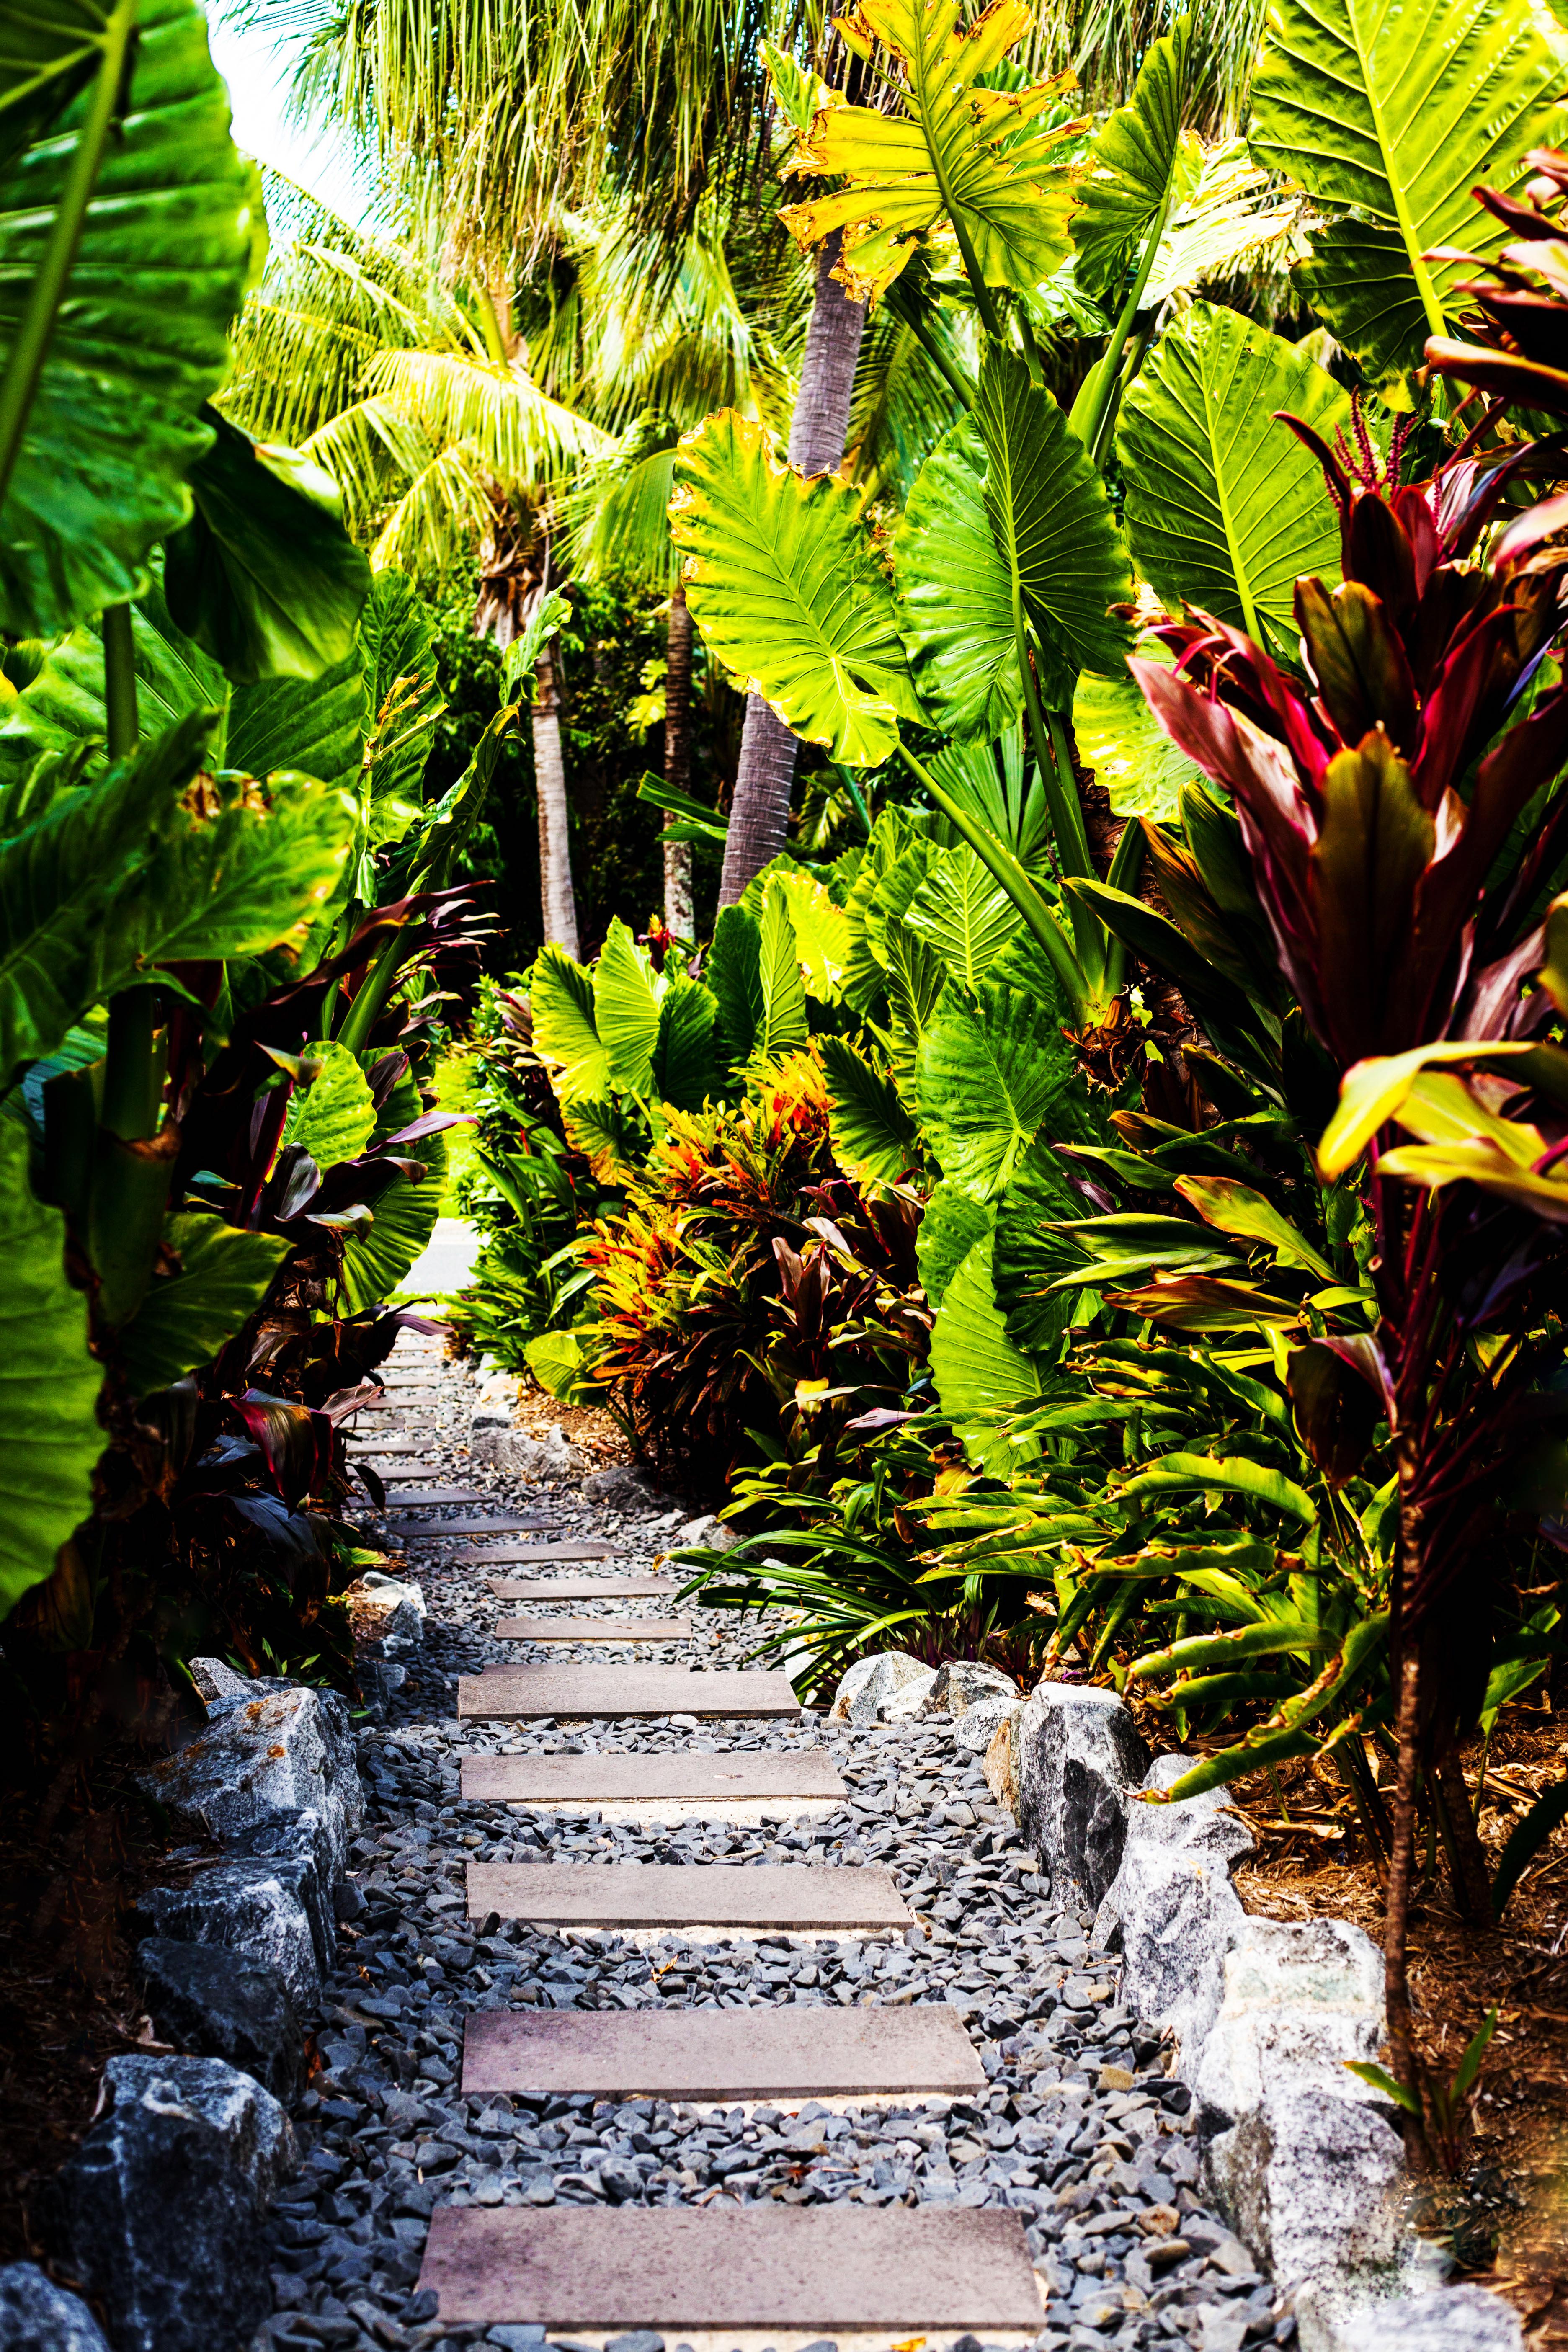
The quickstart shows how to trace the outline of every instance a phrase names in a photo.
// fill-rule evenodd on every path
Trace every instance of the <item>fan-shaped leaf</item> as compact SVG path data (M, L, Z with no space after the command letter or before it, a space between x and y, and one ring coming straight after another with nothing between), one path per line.
M809 1031L795 932L789 915L786 896L776 877L767 885L760 936L760 985L763 1014L753 1048L760 1060L772 1064L783 1055L805 1045Z
M294 1244L285 1236L243 1231L205 1214L176 1214L166 1220L163 1237L178 1255L180 1272L153 1280L132 1321L119 1336L119 1349L132 1392L140 1396L170 1385L214 1359L263 1302L279 1265L290 1255Z
M940 1307L952 1279L975 1242L993 1229L994 1208L977 1201L952 1182L944 1181L937 1186L922 1214L917 1244L917 1255L922 1286L932 1307Z
M920 1163L920 1150L917 1129L890 1079L873 1068L846 1039L827 1034L819 1043L831 1105L831 1134L835 1153L841 1166L859 1181L897 1181Z
M594 1013L595 1030L609 1057L609 1079L616 1087L646 1097L651 1090L653 1056L658 1037L660 1001L665 990L661 976L655 973L647 951L637 946L627 926L618 918L612 919L594 971Z
M765 888L776 882L783 894L794 933L804 987L807 994L825 1004L838 1002L852 946L847 913L834 902L824 884L812 875L780 866L767 869Z
M983 1412L1015 1404L1040 1393L1037 1368L1009 1340L993 1287L991 1234L977 1238L946 1286L931 1336L930 1367L942 1409L952 1419L972 1463L994 1475L1005 1477L1017 1467L1025 1454L973 1417ZM1026 1450L1037 1453L1037 1441Z
M760 693L800 738L826 745L850 766L879 766L896 745L898 715L920 718L894 620L891 589L859 517L859 491L836 476L805 477L774 457L763 427L729 411L712 418L680 444L671 509L671 536L683 555L688 603L707 643L741 681Z
M679 1109L695 1110L703 1107L718 1083L713 1039L719 1003L708 988L691 980L678 978L670 980L658 1004L657 1034L652 1056L651 1088L656 1098Z
M1026 1152L1052 1097L1066 1082L1071 1068L1071 1050L1035 999L995 982L984 982L972 1000L950 985L920 1045L915 1076L917 1108L946 1176L986 1197L1004 1184Z
M761 978L761 927L757 918L738 904L721 908L715 922L712 941L703 964L703 978L717 1000L719 1013L718 1045L730 1067L740 1066L749 1059L764 1016Z
M1022 919L1015 904L975 854L963 843L943 853L912 897L906 916L908 925L941 956L951 977L967 991L973 992L1020 926Z
M992 348L982 369L974 415L989 461L983 494L994 537L1016 583L1047 655L1046 699L1057 707L1071 702L1070 679L1082 667L1121 676L1131 638L1125 622L1110 617L1108 608L1131 595L1131 570L1102 478L1048 393L1031 384L1025 362L1014 352Z
M1052 148L1081 130L1081 121L1048 122L1074 81L1070 74L1016 90L977 88L977 77L1000 64L1031 28L1033 19L1020 0L995 0L962 31L957 0L858 0L851 24L860 42L880 40L903 69L906 112L900 117L851 105L830 93L790 159L787 170L848 181L844 190L788 208L781 216L805 247L816 246L836 226L844 229L843 257L836 270L852 299L875 301L950 205L985 282L1028 292L1053 271L1065 256L1069 173L1052 160Z
M1195 187L1202 165L1196 137L1183 129L1188 86L1193 20L1185 15L1147 52L1129 103L1114 110L1094 138L1070 222L1076 285L1091 297L1111 296L1150 233L1162 222L1175 184L1183 178Z
M1314 236L1312 260L1298 271L1304 290L1335 333L1374 376L1420 365L1426 336L1453 331L1460 284L1476 274L1465 254L1496 255L1512 232L1476 208L1470 191L1479 184L1517 190L1529 174L1528 151L1562 142L1565 123L1560 102L1568 73L1568 39L1542 9L1500 0L1411 0L1396 8L1381 0L1273 0L1264 53L1253 83L1252 144L1261 164L1291 176L1321 205L1354 210Z
M915 688L934 729L957 740L994 740L1013 723L1022 708L1023 691L1014 617L1011 571L993 534L982 489L987 454L974 422L967 415L947 432L925 462L908 502L895 544L898 619Z
M1294 646L1293 590L1299 574L1339 578L1340 524L1315 459L1273 415L1287 409L1329 440L1352 417L1349 397L1326 373L1289 344L1233 311L1197 302L1165 333L1126 395L1117 440L1127 478L1127 524L1135 562L1162 595L1173 603L1183 599L1246 631L1257 641Z
M104 153L0 519L0 625L16 635L52 635L145 586L145 564L157 540L184 522L192 509L184 477L212 441L199 411L228 373L227 326L241 304L263 230L256 174L230 141L227 93L209 58L205 16L191 0L141 0L126 110ZM94 94L83 89L49 136L37 137L9 164L0 202L0 361L11 354Z
M376 1108L358 1057L345 1045L330 1040L305 1046L304 1057L321 1066L308 1085L297 1087L289 1103L281 1143L301 1145L321 1171L359 1157L369 1142L376 1126Z

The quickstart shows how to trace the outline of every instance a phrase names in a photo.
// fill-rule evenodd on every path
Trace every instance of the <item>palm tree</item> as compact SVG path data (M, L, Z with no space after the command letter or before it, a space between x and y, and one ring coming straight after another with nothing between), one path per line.
M348 522L369 540L372 563L439 576L459 555L479 552L481 583L474 626L505 646L557 579L552 555L554 502L572 468L609 447L607 434L533 381L505 289L471 278L443 285L424 238L369 237L276 178L268 189L273 223L289 227L235 330L235 371L223 404L253 435L298 445L341 485ZM539 663L532 723L541 831L543 936L577 952L556 660L547 646Z

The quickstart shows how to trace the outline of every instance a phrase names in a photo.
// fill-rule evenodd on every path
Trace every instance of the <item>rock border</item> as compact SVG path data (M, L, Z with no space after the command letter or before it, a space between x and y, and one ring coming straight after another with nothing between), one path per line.
M1136 1801L1167 1790L1195 1759L1173 1755L1152 1760L1126 1706L1113 1691L1048 1682L1004 1717L985 1754L987 1784L1011 1810L1058 1895L1064 1880L1097 1908L1094 1939L1123 1952L1123 2002L1174 2043L1173 2072L1194 2093L1205 2182L1217 2207L1258 2263L1291 2297L1303 2352L1523 2352L1522 2323L1508 2303L1475 2284L1445 2287L1448 2258L1413 2232L1406 2219L1410 2181L1391 2110L1346 2070L1346 2061L1375 2059L1385 2024L1383 1957L1361 1927L1338 1917L1288 1924L1247 1914L1230 1881L1233 1867L1256 1842L1220 1789L1174 1805Z

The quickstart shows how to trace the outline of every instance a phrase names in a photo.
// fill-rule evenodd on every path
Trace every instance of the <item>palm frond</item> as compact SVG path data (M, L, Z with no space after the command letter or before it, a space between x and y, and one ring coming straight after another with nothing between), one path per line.
M534 489L557 477L574 460L599 456L609 447L609 438L600 427L541 392L521 370L452 350L392 350L380 352L367 371L371 390L417 416L434 442L464 444L497 478L508 484Z

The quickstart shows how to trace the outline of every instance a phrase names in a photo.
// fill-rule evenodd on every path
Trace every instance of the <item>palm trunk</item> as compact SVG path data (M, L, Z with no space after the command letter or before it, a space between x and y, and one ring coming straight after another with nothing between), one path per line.
M535 778L541 825L542 911L545 943L560 944L574 960L580 953L570 855L567 801L553 645L542 650L538 664L532 720Z
M829 275L840 257L841 234L835 230L818 250L815 297L787 453L792 463L808 474L837 471L843 459L854 377L866 317L866 306L847 300L841 285ZM737 901L753 876L783 848L787 832L797 740L758 694L748 698L720 893L721 907Z
M690 789L692 624L683 587L678 583L671 592L667 646L664 773L667 785L684 793ZM670 841L668 831L676 819L667 816L664 845L664 919L667 929L678 938L690 940L694 934L692 887L692 850L689 841Z

